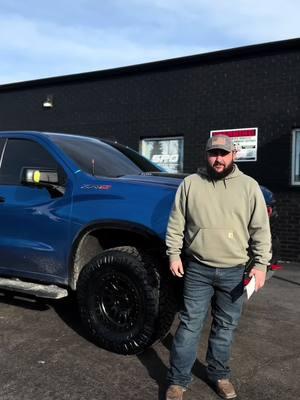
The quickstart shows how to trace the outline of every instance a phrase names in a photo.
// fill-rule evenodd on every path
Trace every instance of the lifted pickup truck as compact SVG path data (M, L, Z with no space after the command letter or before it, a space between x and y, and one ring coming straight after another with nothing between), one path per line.
M76 135L22 131L18 132L0 132L0 288L48 298L62 298L72 292L76 292L81 318L92 339L102 347L121 354L134 354L142 351L167 333L177 310L173 281L168 272L164 241L167 223L176 190L183 176L166 173L130 148L112 142ZM270 215L274 202L272 193L262 188Z

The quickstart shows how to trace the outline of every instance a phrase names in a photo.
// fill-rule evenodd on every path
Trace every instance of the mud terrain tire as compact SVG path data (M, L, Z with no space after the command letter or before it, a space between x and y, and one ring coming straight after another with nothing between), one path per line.
M160 276L151 259L133 247L125 246L106 250L89 263L80 274L77 289L77 294L80 313L84 325L94 341L102 347L113 352L121 354L136 354L141 352L167 333L174 318L175 310L168 285L162 284Z

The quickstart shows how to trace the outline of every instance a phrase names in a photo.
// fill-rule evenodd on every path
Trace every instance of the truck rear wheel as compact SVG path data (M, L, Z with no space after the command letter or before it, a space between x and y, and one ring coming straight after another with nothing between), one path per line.
M132 247L125 246L107 250L96 257L84 268L79 277L77 292L80 314L85 326L95 342L105 349L121 354L135 354L141 352L167 333L173 320L175 312L175 302L171 301L170 293L166 285L161 285L159 274L150 259Z

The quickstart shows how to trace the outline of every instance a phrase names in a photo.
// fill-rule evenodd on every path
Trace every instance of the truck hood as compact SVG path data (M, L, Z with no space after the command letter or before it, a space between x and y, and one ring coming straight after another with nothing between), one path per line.
M145 172L147 173L142 173L138 175L125 175L119 178L120 181L124 181L137 183L150 184L160 185L174 187L178 187L181 182L188 174L178 173L156 172Z

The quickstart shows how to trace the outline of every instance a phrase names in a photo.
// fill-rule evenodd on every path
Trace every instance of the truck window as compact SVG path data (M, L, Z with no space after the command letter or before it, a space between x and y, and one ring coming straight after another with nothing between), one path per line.
M22 167L31 167L39 169L40 168L58 169L58 165L54 158L38 143L27 139L8 139L8 141L4 151L0 172L0 183L5 184L16 185L20 184L20 176Z
M50 139L63 150L62 151L76 163L81 170L92 175L110 177L116 177L126 175L133 175L145 172L144 166L147 167L146 171L156 171L160 170L149 161L144 160L144 165L132 157L129 157L123 150L123 152L114 146L95 138L85 138L72 136L68 137L64 136L54 135L49 135ZM136 157L144 158L136 153Z

